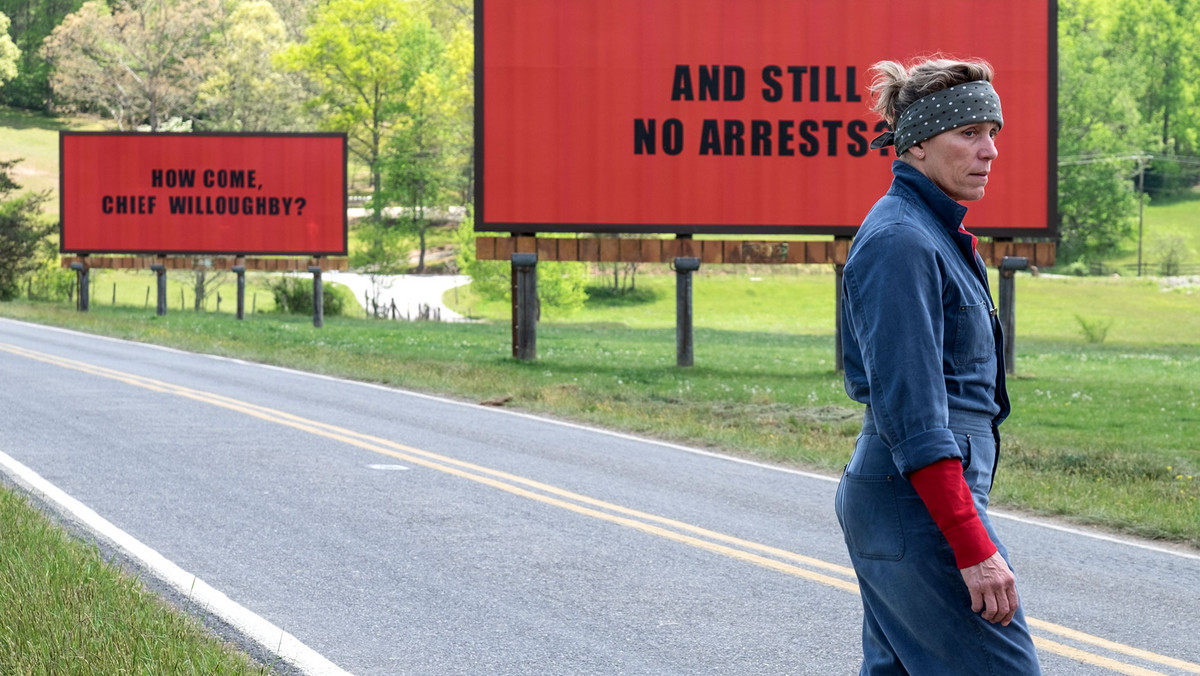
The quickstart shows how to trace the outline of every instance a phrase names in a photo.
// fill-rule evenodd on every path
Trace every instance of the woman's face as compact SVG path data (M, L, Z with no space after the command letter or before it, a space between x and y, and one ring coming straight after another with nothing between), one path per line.
M991 163L998 155L995 140L1000 128L996 122L983 122L955 128L932 137L910 148L906 154L911 153L910 163L929 178L950 197L957 201L971 201L981 199L984 195L990 172Z

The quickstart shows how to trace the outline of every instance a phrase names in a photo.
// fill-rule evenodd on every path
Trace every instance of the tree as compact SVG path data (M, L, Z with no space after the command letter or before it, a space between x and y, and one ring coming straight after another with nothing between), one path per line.
M1194 0L1139 0L1139 2L1120 2L1110 38L1112 45L1120 47L1141 70L1142 77L1128 84L1133 88L1146 123L1156 126L1163 153L1194 152L1197 148L1197 128L1198 116L1195 110L1197 79L1200 75L1200 9Z
M66 15L77 10L84 0L0 0L0 12L6 14L11 21L9 32L15 44L21 51L16 77L0 89L0 103L32 110L47 110L50 104L49 67L40 50L44 40Z
M219 20L221 8L220 0L118 0L111 9L99 0L89 0L76 12L67 16L46 40L42 52L52 67L51 87L62 100L84 109L107 111L122 130L145 123L154 132L171 116L194 118L197 91L209 68L212 30Z
M504 261L480 260L476 257L473 215L469 214L455 232L456 262L458 269L471 277L471 290L483 298L511 301L511 263ZM586 289L587 272L585 263L555 262L538 263L538 293L541 309L552 315L568 316L582 308L588 297Z
M297 127L302 98L306 95L297 79L275 68L273 59L287 47L287 30L282 20L267 0L249 0L236 6L223 30L216 31L219 44L212 71L198 89L199 104L208 116L207 127L240 131L292 130Z
M363 271L367 276L371 286L368 296L363 305L377 317L380 313L379 299L382 293L385 282L389 276L404 273L403 264L406 252L410 249L411 241L402 229L390 227L379 221L368 220L358 224L358 236L360 241L366 243L366 248L361 247L351 251L349 263L351 268ZM388 308L381 308L385 314Z
M7 32L11 23L6 14L0 12L0 88L7 82L14 79L18 75L17 65L22 53Z
M302 40L306 29L311 23L312 15L318 4L322 4L320 0L271 0L271 4L285 25L287 30L288 42L298 42Z
M388 153L383 162L383 189L380 196L388 203L401 205L405 210L400 218L418 238L419 248L417 274L425 273L426 234L432 223L428 209L441 205L450 179L445 145L448 117L441 102L442 78L436 73L431 71L422 74L407 98L406 114L400 127L388 147Z
M20 160L0 161L0 300L10 300L18 295L20 290L18 282L21 276L33 271L38 267L37 252L39 245L53 230L54 225L43 224L40 219L41 207L50 197L49 191L33 192L12 196L21 187L10 177Z
M1059 42L1060 48L1058 138L1059 169L1058 176L1060 228L1059 260L1066 264L1080 259L1096 261L1113 254L1131 234L1137 208L1137 198L1131 178L1150 138L1130 86L1141 81L1142 70L1109 47L1104 0L1061 0L1059 7Z
M306 31L306 42L292 46L282 55L280 62L286 67L302 73L314 81L320 93L311 104L322 118L321 127L348 132L349 149L370 168L376 221L381 217L382 204L378 199L381 183L381 155L402 113L409 94L428 61L426 55L437 41L437 34L416 5L408 0L331 0L318 8L313 24Z
M194 295L194 311L199 312L204 311L208 294L214 291L226 281L228 275L227 271L216 271L210 278L208 269L198 268L191 271L192 284Z
M448 118L443 146L444 159L449 173L448 189L454 193L454 203L466 206L474 201L474 30L473 3L469 0L422 0L424 10L445 44L442 72L444 78L442 94L444 111Z

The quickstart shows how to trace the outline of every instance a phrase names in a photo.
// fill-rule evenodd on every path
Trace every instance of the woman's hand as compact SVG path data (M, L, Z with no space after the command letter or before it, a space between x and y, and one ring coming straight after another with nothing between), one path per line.
M1019 605L1014 576L1001 554L997 552L978 564L959 570L969 590L973 612L980 613L982 617L992 623L1000 623L1005 626L1010 623Z

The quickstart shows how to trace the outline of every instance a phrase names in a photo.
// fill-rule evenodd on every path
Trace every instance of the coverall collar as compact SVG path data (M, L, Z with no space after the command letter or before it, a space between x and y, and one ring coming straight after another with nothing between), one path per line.
M892 167L894 180L889 193L910 198L914 197L925 203L938 220L951 232L956 232L968 211L967 207L952 199L927 177L914 167L901 160L893 160Z

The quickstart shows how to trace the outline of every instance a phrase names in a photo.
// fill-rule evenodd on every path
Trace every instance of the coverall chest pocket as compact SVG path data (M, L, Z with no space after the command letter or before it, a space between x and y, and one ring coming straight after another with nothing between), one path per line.
M955 332L953 344L953 360L955 365L960 366L987 361L994 356L995 342L988 304L981 302L974 304L962 305L958 307L954 322Z

